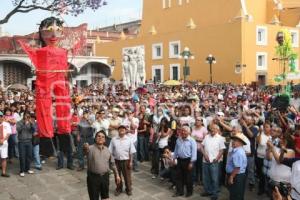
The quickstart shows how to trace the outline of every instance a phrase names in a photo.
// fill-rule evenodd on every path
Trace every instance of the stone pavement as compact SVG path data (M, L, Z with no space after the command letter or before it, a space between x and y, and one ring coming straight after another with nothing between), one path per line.
M56 163L56 159L52 160L48 160L46 164L43 165L43 170L39 171L35 170L36 173L32 175L26 174L25 177L21 177L17 174L19 169L17 160L13 160L13 164L8 164L8 167L11 178L6 178L0 177L0 200L89 200L86 185L86 172L71 171L67 169L55 170ZM113 180L111 180L110 190L111 192L110 196L112 200L177 200L187 199L187 198L183 197L172 198L174 191L168 189L170 184L157 179L152 179L150 172L150 164L146 162L141 164L139 172L133 174L133 196L129 197L124 193L117 197L116 198L113 194L115 187ZM201 186L196 186L193 197L188 198L190 200L208 200L208 198L199 197L202 190ZM251 193L247 192L245 200L257 200L255 199L263 200L267 198L257 198L254 192ZM221 200L228 200L228 191L223 187L220 197Z

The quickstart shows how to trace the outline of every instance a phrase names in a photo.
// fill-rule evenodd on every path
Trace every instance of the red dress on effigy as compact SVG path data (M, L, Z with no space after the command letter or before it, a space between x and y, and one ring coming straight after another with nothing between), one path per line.
M42 48L36 49L29 47L26 43L19 41L20 45L27 54L34 65L36 69L36 92L35 90L36 98L36 115L38 127L38 131L40 138L53 138L54 134L54 123L53 116L56 116L55 122L57 127L57 133L58 135L71 133L71 103L69 83L66 74L68 69L67 56L67 51L61 48L48 46ZM55 107L55 115L53 112L53 107Z

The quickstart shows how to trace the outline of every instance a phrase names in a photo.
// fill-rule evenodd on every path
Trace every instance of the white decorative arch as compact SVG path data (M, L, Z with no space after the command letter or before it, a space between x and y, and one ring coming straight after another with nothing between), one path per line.
M32 64L29 59L27 59L29 60L20 58L12 57L0 57L0 62L3 61L7 61L18 62L23 64L29 67L33 70L34 70L34 66Z

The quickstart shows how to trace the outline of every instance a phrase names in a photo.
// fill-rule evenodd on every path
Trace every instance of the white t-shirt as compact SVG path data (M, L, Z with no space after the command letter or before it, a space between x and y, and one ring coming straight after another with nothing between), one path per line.
M93 122L93 125L92 125L95 130L95 134L96 133L101 130L105 131L106 135L108 135L108 131L110 123L109 120L105 119L103 119L100 121L97 120Z
M193 117L189 116L183 116L181 117L180 118L180 124L182 125L187 124L191 127L193 127L195 123L195 119Z
M0 130L0 135L1 133L0 137L3 138L7 137L8 134L9 136L12 132L10 124L7 122L2 122L2 124L0 124L0 129L3 129L1 130L3 131ZM0 144L0 147L5 146L9 145L8 144L8 142L6 139L1 146Z
M271 137L264 134L266 133L262 132L261 135L261 140L259 144L258 142L257 153L257 157L261 158L265 158L266 154L267 145L268 139L269 141Z
M224 142L225 140L218 134L217 134L212 137L211 134L207 134L209 135L206 135L202 143L203 147L204 145L204 150L208 157L210 162L214 162L212 161L217 158L218 155L220 150L226 149L225 143ZM203 162L206 162L205 158L203 156Z
M292 175L291 168L283 164L278 164L274 157L272 155L272 158L270 168L268 172L269 177L274 181L279 182L283 182L290 183L291 175ZM280 149L276 147L274 147L276 152L279 154L280 153Z
M158 142L158 144L159 148L163 149L164 147L168 146L168 140L169 136L165 136L167 137L160 138Z

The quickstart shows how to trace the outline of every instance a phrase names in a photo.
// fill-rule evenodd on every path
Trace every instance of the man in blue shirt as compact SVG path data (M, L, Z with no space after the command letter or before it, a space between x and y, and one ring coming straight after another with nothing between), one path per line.
M229 152L228 157L226 168L226 171L228 179L228 187L230 195L230 200L244 200L245 187L246 181L246 177L245 173L247 166L247 158L244 148L243 150L243 145L246 145L245 135L238 133L237 134L231 137L232 141L232 146L233 148L231 152Z
M176 188L176 192L173 197L183 196L184 194L184 183L186 183L187 193L186 192L186 197L188 197L192 196L193 192L192 174L193 162L195 162L197 158L197 145L195 140L190 136L191 130L189 126L183 126L182 129L181 137L177 139L175 148L174 153L174 158L178 160L177 166L177 170L176 175L177 175Z

